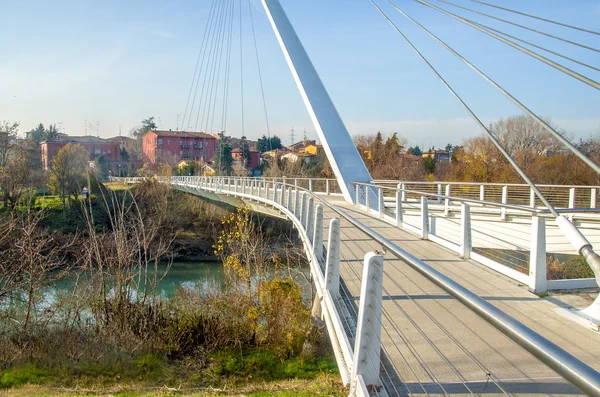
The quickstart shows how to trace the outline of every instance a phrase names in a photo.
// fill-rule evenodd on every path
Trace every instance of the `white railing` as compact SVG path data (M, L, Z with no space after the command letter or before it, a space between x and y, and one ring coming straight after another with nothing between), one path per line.
M560 230L554 219L545 208L524 206L505 202L490 202L481 197L470 198L451 195L452 187L436 187L434 192L409 189L406 182L393 187L377 184L355 183L356 203L361 208L389 223L412 232L422 238L439 244L454 251L462 257L472 259L528 286L534 292L539 294L551 290L597 288L596 278L561 280L547 280L547 254L579 255ZM597 232L600 228L600 210L574 208L559 210L579 222L579 228L592 243L600 243L600 237ZM434 186L433 184L410 182L412 186ZM370 202L369 197L377 197L377 203ZM370 191L376 194L366 194Z
M429 193L473 199L477 199L483 201L534 207L542 204L528 185L521 184L479 183L471 182L441 182L407 181L378 180L373 182L379 186L394 188L400 184L404 185L406 189ZM541 184L536 185L553 206L560 208L597 208L600 191L600 186L564 185L556 185ZM416 194L408 194L407 199L419 199Z

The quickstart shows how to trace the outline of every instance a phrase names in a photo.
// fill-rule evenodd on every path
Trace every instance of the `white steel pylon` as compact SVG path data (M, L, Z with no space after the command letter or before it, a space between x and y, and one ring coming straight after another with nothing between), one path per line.
M346 201L353 203L354 198L352 182L370 183L372 179L342 120L324 86L319 76L279 1L280 0L262 0L263 5L300 92L311 119L321 141L329 161Z

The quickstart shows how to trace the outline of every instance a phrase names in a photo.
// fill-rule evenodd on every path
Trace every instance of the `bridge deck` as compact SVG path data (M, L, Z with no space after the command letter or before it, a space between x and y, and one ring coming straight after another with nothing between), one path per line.
M384 267L382 331L383 361L382 377L390 393L402 395L488 394L551 395L572 395L581 393L562 378L497 330L395 256L386 253ZM331 203L418 258L477 294L596 369L600 368L600 335L566 319L555 312L558 306L529 292L526 287L472 261L459 258L454 252L395 227L361 211L335 196L322 196ZM355 313L359 298L363 259L366 252L382 248L359 230L341 219L341 273L351 305L350 311ZM325 219L337 217L333 211L325 210Z

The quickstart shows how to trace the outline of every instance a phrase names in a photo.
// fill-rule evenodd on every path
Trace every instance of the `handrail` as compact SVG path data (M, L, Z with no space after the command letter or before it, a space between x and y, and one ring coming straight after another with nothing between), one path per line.
M364 183L356 183L352 182L356 185L363 186L367 186L379 189L397 191L401 191L409 193L417 194L421 196L427 196L446 199L453 201L479 204L483 205L518 210L533 213L540 213L547 212L547 210L529 207L521 206L510 204L499 203L459 197L442 195L433 193L417 191L413 190L383 186L378 186L374 184Z
M373 183L395 183L431 185L450 185L489 186L495 186L500 187L504 186L515 187L526 187L530 189L527 184L507 183L485 182L471 182L449 181L416 181L394 180L374 180ZM600 185L564 185L542 184L536 184L536 186L541 187L564 188L593 188L600 189Z
M513 204L494 202L454 196L450 196L442 194L433 193L388 186L382 186L371 183L363 183L353 182L353 184L361 186L367 186L379 189L395 191L403 191L403 192L416 194L423 196L445 199L452 201L478 204L489 207L495 207L518 210L520 211L539 214L550 214L549 210L545 208L535 208L527 206L521 206ZM557 208L556 210L560 213L593 213L600 212L600 208Z
M472 292L401 248L378 233L365 226L344 211L332 205L317 195L303 188L285 183L280 184L307 192L322 203L328 208L338 214L362 232L380 244L395 256L403 261L463 304L469 309L503 333L586 394L600 397L600 373L577 358ZM232 194L239 194L235 192L227 191Z

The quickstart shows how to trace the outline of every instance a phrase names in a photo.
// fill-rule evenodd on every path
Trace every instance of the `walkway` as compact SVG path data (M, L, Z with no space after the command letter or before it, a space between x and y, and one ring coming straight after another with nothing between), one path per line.
M382 344L388 361L382 370L381 377L390 393L400 395L475 394L564 395L581 394L578 390L515 343L395 256L386 253L384 266ZM558 306L529 292L525 286L469 260L462 260L453 252L434 243L423 240L411 233L397 228L357 209L338 196L322 196L327 200L367 226L480 296L596 369L600 368L600 335L566 319L555 312ZM382 249L376 242L343 219L341 223L341 275L346 288L346 299L354 303L349 309L355 313L360 293L363 258L366 252ZM338 216L331 210L325 209L325 220Z

